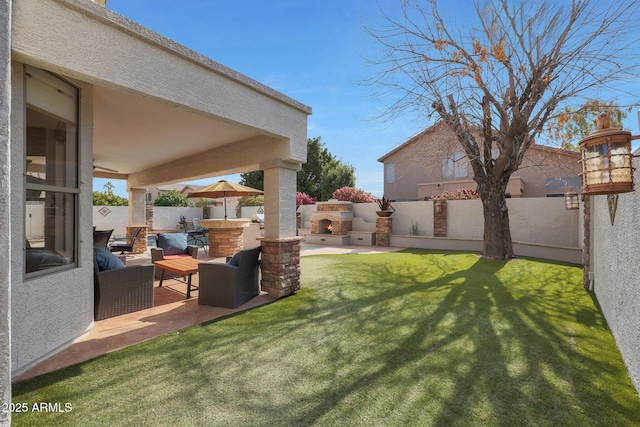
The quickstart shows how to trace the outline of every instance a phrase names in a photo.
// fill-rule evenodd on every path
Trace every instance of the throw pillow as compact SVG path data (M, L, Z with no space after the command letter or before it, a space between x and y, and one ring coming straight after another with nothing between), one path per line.
M70 260L52 251L47 250L45 249L35 248L33 249L27 249L26 254L26 273L42 270L57 266L71 263Z
M228 264L235 266L239 266L239 261L240 255L242 251L240 251L233 255L233 256L228 262Z
M165 255L174 255L186 253L187 249L187 233L157 233L157 247L162 248Z
M108 250L103 248L94 248L94 261L96 262L99 271L103 271L125 267L122 261L116 256Z

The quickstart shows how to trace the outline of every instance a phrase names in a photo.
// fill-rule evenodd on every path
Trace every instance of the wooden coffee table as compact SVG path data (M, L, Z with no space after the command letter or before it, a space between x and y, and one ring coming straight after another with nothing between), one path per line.
M193 274L198 272L198 264L203 261L190 257L185 257L176 259L168 260L155 261L154 265L162 270L159 285L161 288L163 281L165 269L166 270L188 277L186 284L187 284L186 300L190 298L190 293L192 289L197 289L199 288L191 284Z

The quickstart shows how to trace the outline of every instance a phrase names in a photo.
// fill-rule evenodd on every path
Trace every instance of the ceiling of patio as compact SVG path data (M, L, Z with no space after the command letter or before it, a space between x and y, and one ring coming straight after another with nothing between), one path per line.
M114 176L103 168L111 169L120 174L126 175L170 163L178 159L220 147L233 142L247 139L261 134L258 130L245 127L198 113L151 98L103 87L96 86L94 90L94 167L94 176Z

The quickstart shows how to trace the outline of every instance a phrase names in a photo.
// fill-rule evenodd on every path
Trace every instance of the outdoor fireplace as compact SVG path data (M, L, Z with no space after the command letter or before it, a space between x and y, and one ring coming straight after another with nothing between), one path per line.
M321 234L332 234L333 230L332 221L331 221L327 219L323 219L318 221L318 233Z
M316 208L317 210L311 214L311 235L307 235L307 241L319 243L328 243L340 245L347 244L349 239L348 232L352 231L353 211L353 204L350 202L342 202L335 200L317 203Z
M311 214L311 234L347 235L348 231L352 231L352 219L353 221L352 203L348 202L341 202L333 200L330 201L317 203L316 207L317 211Z

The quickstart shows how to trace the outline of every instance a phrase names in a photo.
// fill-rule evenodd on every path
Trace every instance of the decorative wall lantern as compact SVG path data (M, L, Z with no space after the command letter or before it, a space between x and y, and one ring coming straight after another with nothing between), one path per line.
M579 144L581 149L582 157L582 171L581 175L582 181L582 193L586 195L616 194L634 191L633 172L631 148L631 140L640 138L640 136L631 137L631 132L610 128L610 118L606 113L602 113L597 119L597 130L581 140Z
M566 210L578 210L579 208L579 194L574 191L573 190L570 186L568 190L565 194L565 206Z
M618 194L634 191L633 173L635 169L632 165L631 140L640 139L640 136L631 136L630 132L610 128L610 117L605 113L601 113L597 119L597 130L581 140L579 144L582 152L582 194L587 195L607 195L611 224L614 225Z

